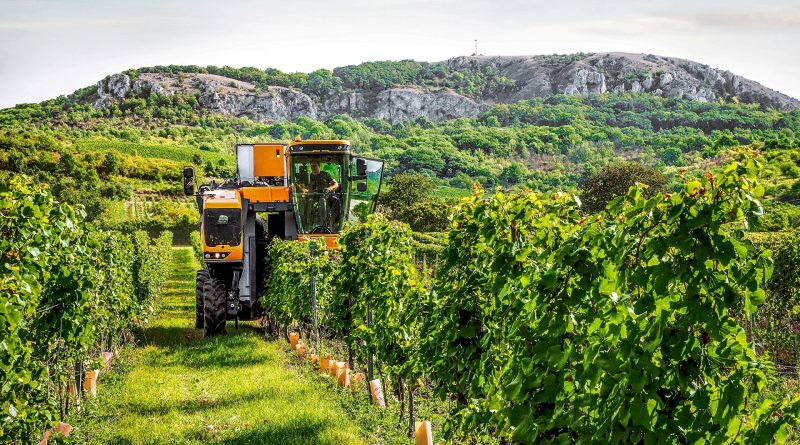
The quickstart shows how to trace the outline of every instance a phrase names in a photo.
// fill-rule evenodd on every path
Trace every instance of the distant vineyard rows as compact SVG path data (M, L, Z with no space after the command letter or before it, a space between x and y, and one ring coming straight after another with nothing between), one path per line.
M186 145L147 144L140 141L130 142L101 139L81 139L74 143L79 152L93 153L116 152L148 158L164 159L191 164L199 159L203 162L211 161L216 165L221 161L233 164L233 156L199 149Z

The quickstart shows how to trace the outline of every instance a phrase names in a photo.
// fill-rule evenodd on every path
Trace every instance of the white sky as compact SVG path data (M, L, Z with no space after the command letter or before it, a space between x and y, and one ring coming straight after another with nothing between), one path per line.
M52 98L95 83L105 75L135 67L175 64L250 66L305 72L367 61L410 59L433 62L473 52L473 39L479 39L479 53L507 55L615 51L648 53L685 58L729 70L790 95L800 98L800 0L677 0L654 2L643 0L580 1L576 0L384 0L316 0L312 1L220 0L0 0L0 108Z

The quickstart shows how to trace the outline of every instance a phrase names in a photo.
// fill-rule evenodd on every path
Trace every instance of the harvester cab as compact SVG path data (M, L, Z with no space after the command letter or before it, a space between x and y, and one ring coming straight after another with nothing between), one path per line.
M351 155L349 140L302 140L298 138L287 145L281 143L241 144L236 145L236 178L221 185L202 185L196 190L196 178L192 167L184 168L184 194L195 196L201 216L200 232L205 268L197 272L196 299L196 326L204 329L207 336L223 333L228 319L255 319L264 314L258 299L263 292L268 265L266 249L273 238L306 241L321 238L328 248L336 248L339 234L345 222L362 220L373 211L380 191L384 161Z

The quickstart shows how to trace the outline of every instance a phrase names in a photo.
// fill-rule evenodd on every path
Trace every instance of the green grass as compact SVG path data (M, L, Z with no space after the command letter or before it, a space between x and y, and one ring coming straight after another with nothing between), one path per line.
M471 188L467 189L461 188L457 188L445 185L441 185L436 187L435 195L444 198L462 198L467 197L471 195L473 191Z
M372 405L365 385L355 394L349 389L338 388L333 379L326 374L321 373L314 367L309 366L305 359L294 357L288 362L320 391L328 391L332 397L347 414L352 419L359 425L360 433L371 443L386 445L407 445L414 442L408 438L408 415L400 416L400 403L392 389L384 385L384 396L388 404L387 408L379 409ZM431 420L435 443L442 438L442 430L447 414L447 405L432 394L432 388L427 388L415 390L415 421ZM493 440L482 438L458 443L497 444ZM333 356L344 358L345 354L341 351ZM331 351L336 349L329 346L324 350Z
M176 248L173 252L174 272L168 283L168 290L158 309L159 314L139 336L140 346L125 348L116 360L113 372L99 377L98 398L85 402L83 412L68 421L76 427L69 442L81 444L354 444L364 443L359 435L359 428L351 421L331 394L290 365L284 342L269 342L250 324L241 324L239 329L229 326L228 335L207 339L192 328L194 301L194 275L196 267L190 248Z

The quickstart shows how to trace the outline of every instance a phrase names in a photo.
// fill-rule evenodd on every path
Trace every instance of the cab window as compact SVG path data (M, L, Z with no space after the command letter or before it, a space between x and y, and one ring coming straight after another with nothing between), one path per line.
M343 155L293 154L290 165L291 183L295 197L294 208L299 234L317 234L336 233L340 231L345 209L347 196L343 188L347 181L346 175L349 171L345 163L346 159Z

